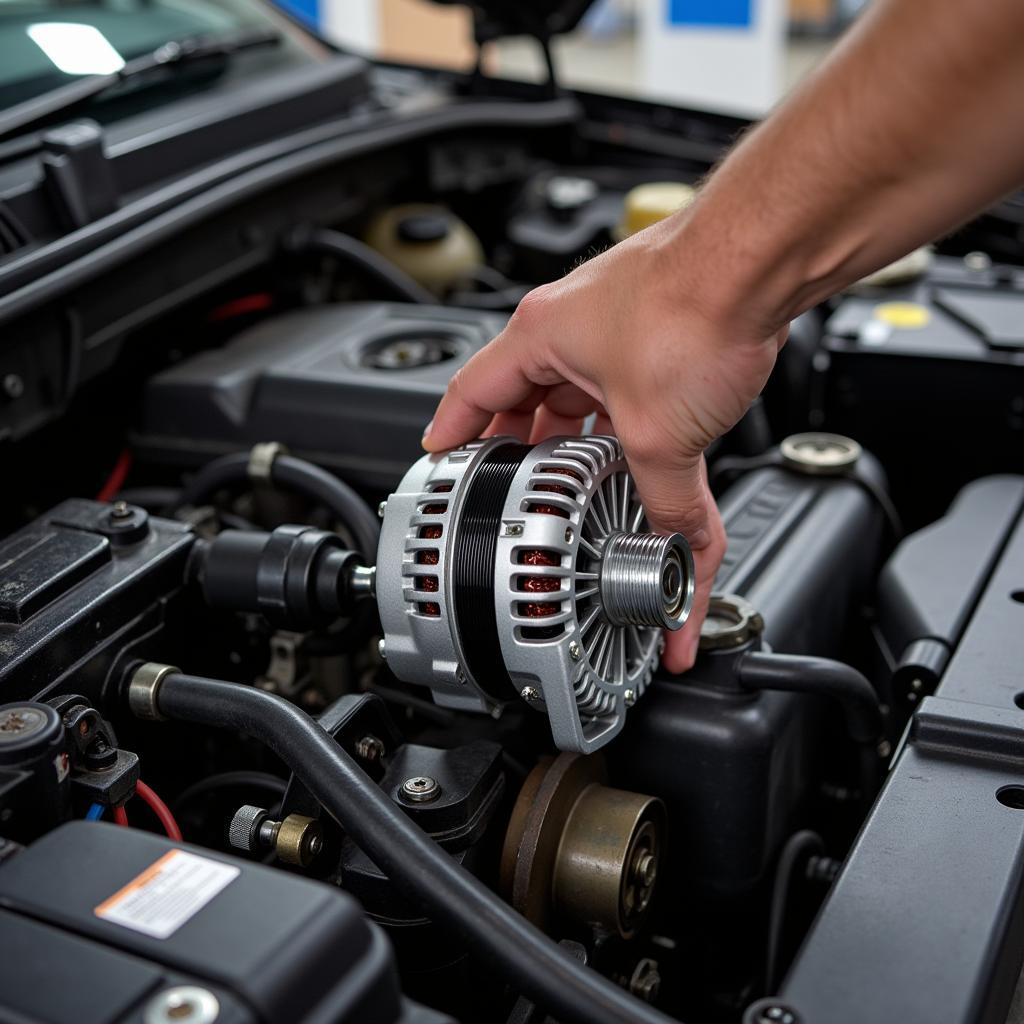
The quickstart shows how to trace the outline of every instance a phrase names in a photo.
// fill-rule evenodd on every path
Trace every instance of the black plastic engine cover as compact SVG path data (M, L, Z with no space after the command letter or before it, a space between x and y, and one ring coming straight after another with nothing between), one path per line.
M142 424L135 443L139 456L192 469L220 454L246 449L256 442L277 441L286 444L293 453L337 472L347 480L375 487L392 488L421 454L420 439L453 373L505 326L505 317L468 310L407 304L363 303L308 309L269 319L240 335L223 349L205 352L151 378L144 395Z
M5 955L0 960L0 1015L7 1019L105 1024L141 1020L145 1006L171 987L200 985L221 1004L217 1020L233 1024L298 1024L305 1020L439 1023L449 1019L402 1002L388 940L365 920L355 900L334 888L136 830L101 823L74 822L55 830L0 866L0 931ZM159 894L160 870L178 858L182 864L174 893ZM178 923L160 936L142 929Z

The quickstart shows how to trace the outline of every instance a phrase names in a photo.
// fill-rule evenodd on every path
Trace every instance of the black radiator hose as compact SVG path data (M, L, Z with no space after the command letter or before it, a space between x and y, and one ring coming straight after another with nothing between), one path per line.
M300 494L325 506L351 533L355 545L367 565L375 562L380 529L379 520L363 499L348 485L313 463L281 453L273 459L270 468L270 482L277 486ZM189 482L163 514L172 516L183 507L201 505L219 490L239 487L252 482L250 473L251 457L246 451L222 456L205 465Z
M819 657L752 651L739 658L738 681L743 688L750 690L776 690L821 695L836 700L843 713L847 735L859 748L859 766L863 801L869 804L878 785L881 767L878 745L883 735L884 722L878 695L867 678L853 667L838 661Z
M333 229L302 226L296 229L285 239L284 246L286 251L294 253L311 253L332 256L364 272L366 276L385 287L398 299L413 303L438 305L438 297L434 295L386 257L368 245L349 235Z
M136 673L128 694L133 710L142 717L160 717L238 731L260 740L290 768L331 816L388 877L435 921L451 930L517 989L565 1024L668 1024L669 1018L573 958L522 917L451 857L404 814L315 720L279 696L233 683L197 677L149 666ZM144 675L151 681L139 684Z
M875 744L881 738L883 727L882 715L877 694L868 679L856 669L842 662L819 657L753 651L740 658L738 678L741 687L752 690L774 690L818 694L834 698L842 707L848 736L857 744Z

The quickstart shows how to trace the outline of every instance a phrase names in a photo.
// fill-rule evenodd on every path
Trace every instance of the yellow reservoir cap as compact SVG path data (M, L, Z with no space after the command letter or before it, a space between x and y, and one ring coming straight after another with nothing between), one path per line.
M875 319L898 329L909 330L923 329L930 322L931 316L930 311L924 306L916 303L895 301L881 304L875 307L873 311Z
M678 182L651 182L633 188L625 197L622 218L614 233L617 240L622 240L662 220L691 202L696 194L694 187Z

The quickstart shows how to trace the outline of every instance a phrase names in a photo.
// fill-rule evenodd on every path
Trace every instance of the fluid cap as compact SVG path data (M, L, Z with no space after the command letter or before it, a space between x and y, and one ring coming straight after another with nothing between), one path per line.
M707 615L702 625L699 646L702 651L729 649L739 647L761 636L765 625L760 614L751 603L738 595L724 594L713 594L710 600Z
M807 432L789 436L781 442L779 450L784 463L787 467L809 475L842 475L856 464L863 451L858 442L842 435L820 432Z
M614 232L617 240L622 240L662 220L690 203L696 195L695 189L686 184L678 182L650 182L634 188L625 196L622 219Z

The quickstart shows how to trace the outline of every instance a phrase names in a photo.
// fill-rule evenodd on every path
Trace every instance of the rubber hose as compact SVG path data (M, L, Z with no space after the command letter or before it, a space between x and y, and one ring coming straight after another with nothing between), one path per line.
M447 927L521 992L566 1024L666 1024L670 1019L575 959L524 919L456 861L410 820L316 721L279 696L237 684L176 673L165 675L156 693L156 706L163 717L243 732L259 740L287 764L314 797L391 880L436 922Z
M843 709L848 736L857 744L873 744L881 737L883 724L878 697L872 685L862 673L844 663L825 658L771 653L754 651L740 659L738 678L744 688L754 690L776 690L824 695L836 699Z
M380 530L379 521L357 492L344 482L316 465L289 455L280 455L273 462L270 476L273 484L296 492L327 507L338 520L351 532L356 549L369 566L375 563ZM222 456L205 465L183 489L175 502L166 509L165 515L173 515L183 507L201 505L219 490L241 487L252 481L249 475L250 455L243 452Z
M304 229L299 227L286 241L285 247L288 251L320 253L337 257L357 267L376 282L385 286L399 299L413 303L437 305L439 299L401 269L376 250L351 236L336 230L321 228Z

